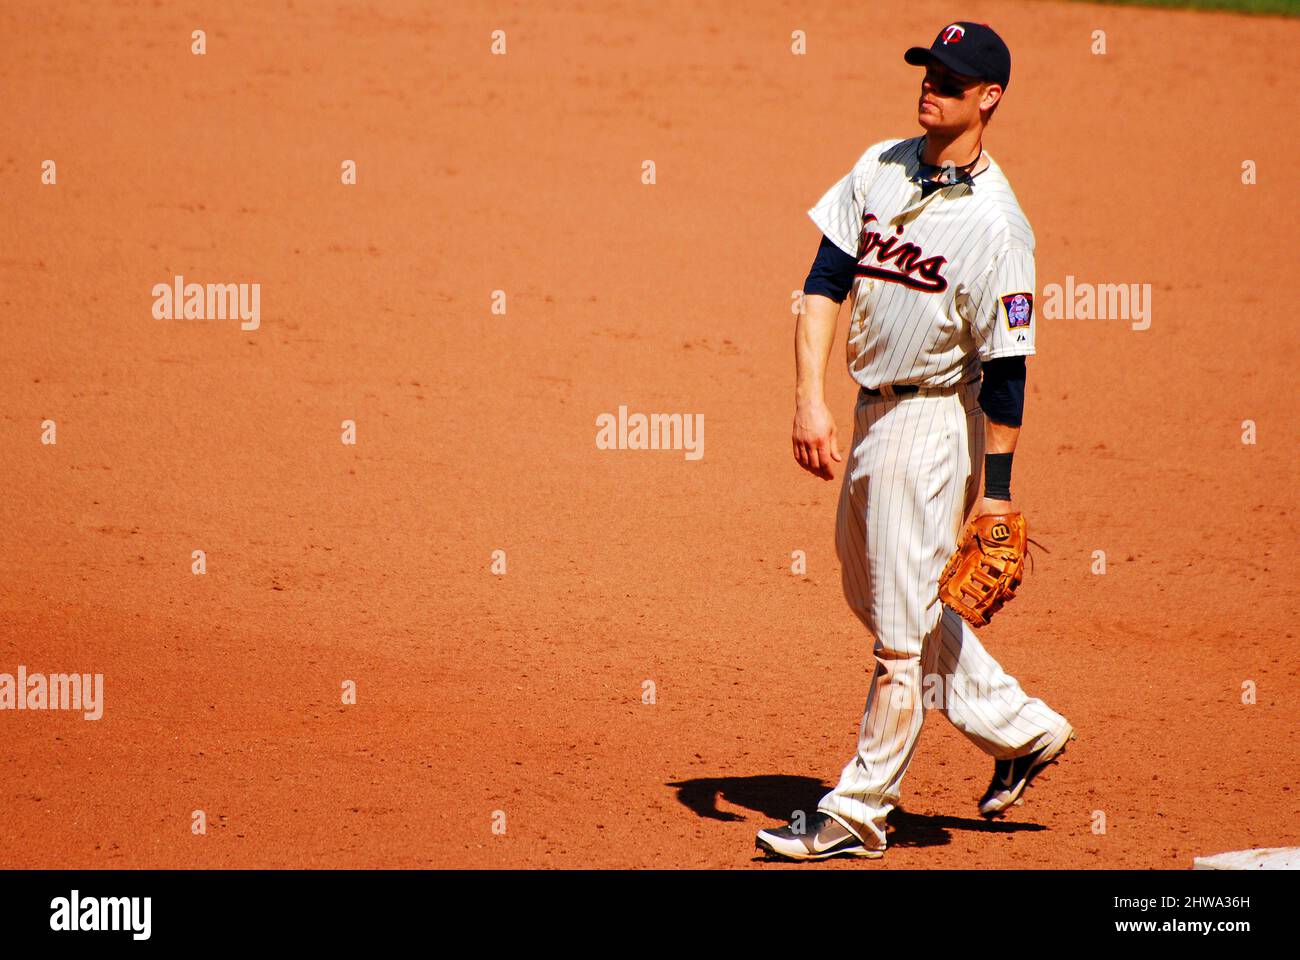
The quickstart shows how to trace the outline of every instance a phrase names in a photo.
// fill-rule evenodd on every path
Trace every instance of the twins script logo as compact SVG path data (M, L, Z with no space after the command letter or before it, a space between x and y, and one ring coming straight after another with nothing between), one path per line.
M944 46L950 43L956 43L960 41L964 35L964 28L954 23L943 30L942 34Z
M855 275L870 277L901 284L915 290L938 293L946 290L948 284L940 272L947 259L942 256L924 257L922 248L909 242L902 242L897 235L883 239L880 231L868 231L868 225L878 220L875 215L867 213L863 217L863 226L860 243L861 253ZM875 265L869 263L874 254ZM901 226L895 230L901 235Z

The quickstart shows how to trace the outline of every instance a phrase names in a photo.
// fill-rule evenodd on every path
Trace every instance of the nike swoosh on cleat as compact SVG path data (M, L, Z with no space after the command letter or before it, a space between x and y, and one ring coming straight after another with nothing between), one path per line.
M853 839L850 837L845 837L825 845L820 844L817 837L813 836L810 845L814 853L824 853L829 851L848 840Z

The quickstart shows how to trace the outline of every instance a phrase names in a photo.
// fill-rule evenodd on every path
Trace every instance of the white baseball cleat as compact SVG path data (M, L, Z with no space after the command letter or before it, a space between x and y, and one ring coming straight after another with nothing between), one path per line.
M997 816L1013 805L1022 803L1021 795L1041 771L1059 758L1076 734L1068 723L1047 745L1023 757L996 761L993 778L980 803L980 813L987 817Z
M805 830L801 833L795 831L789 826L759 831L756 838L756 848L779 857L795 860L820 860L838 856L851 856L874 859L883 857L885 850L866 847L861 840L838 821L824 813L817 813L808 819Z

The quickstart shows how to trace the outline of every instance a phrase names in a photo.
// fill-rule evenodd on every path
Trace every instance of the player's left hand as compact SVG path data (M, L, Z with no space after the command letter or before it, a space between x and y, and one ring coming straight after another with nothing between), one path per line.
M1012 500L995 500L987 498L981 498L971 516L978 516L992 514L1008 514L1020 512Z
M1027 523L1022 515L1012 512L1010 516L1003 516L1013 504L1009 501L984 498L979 505L983 513L973 516L963 529L955 549L939 578L938 597L944 604L977 628L986 626L994 614L1013 598L1022 581L1027 550Z

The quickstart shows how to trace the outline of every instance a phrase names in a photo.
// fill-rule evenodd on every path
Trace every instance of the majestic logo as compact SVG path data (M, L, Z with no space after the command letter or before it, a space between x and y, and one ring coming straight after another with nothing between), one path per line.
M1008 328L1028 327L1031 323L1033 304L1033 293L1016 293L1000 297L1006 314Z
M901 242L897 235L884 239L879 231L868 230L868 225L878 220L874 215L868 213L863 215L863 225L860 242L859 264L856 270L856 276L870 277L900 284L924 292L938 293L945 291L949 283L940 273L947 257L939 256L924 257L922 248L909 242Z
M964 35L964 28L957 24L953 24L944 29L941 34L944 45L960 42Z

